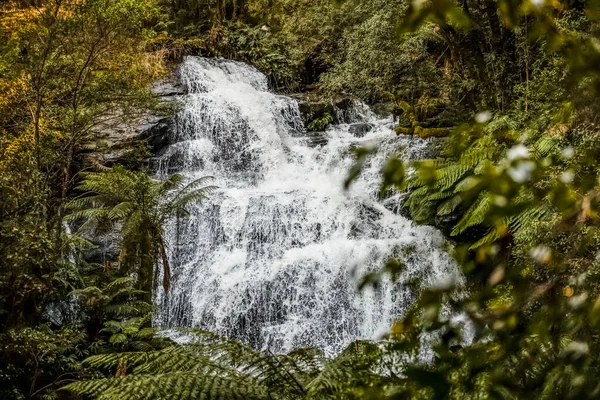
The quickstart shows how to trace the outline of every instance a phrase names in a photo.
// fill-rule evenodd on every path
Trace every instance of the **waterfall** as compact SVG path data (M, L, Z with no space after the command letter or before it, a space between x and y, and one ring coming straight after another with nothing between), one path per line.
M444 250L444 237L432 227L417 226L399 213L400 194L382 202L377 200L381 179L381 167L391 154L399 151L407 160L424 152L427 142L419 138L397 137L392 130L392 120L378 118L365 106L359 103L350 110L340 111L338 117L342 122L323 133L309 134L305 131L296 100L269 92L266 77L253 67L235 61L187 57L180 68L180 77L187 91L182 108L176 116L176 128L169 147L158 158L158 176L179 172L189 179L212 175L220 189L206 201L190 206L190 215L167 226L172 273L172 287L168 294L160 292L154 296L158 308L157 323L168 327L183 326L200 328L235 338L264 350L286 352L299 347L316 346L330 354L338 352L352 340L378 338L411 304L417 295L405 282L419 276L426 286L463 279L451 258ZM357 282L367 273L379 270L387 259L392 256L402 260L407 269L395 283L385 277L376 287L357 292ZM342 183L354 161L352 149L359 146L377 146L378 150L368 162L360 178L347 192Z

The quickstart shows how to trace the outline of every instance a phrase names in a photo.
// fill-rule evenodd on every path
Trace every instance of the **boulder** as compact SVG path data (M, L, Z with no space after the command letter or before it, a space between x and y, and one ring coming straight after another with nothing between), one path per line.
M331 122L334 111L332 104L328 102L318 101L301 101L299 104L299 109L305 126L308 131L318 131L326 129Z
M398 113L398 108L393 101L388 101L390 102L377 103L372 106L371 109L378 117L383 118L389 117L390 115L394 114L394 115Z
M99 138L94 149L87 155L92 162L98 162L104 165L109 166L119 163L127 165L131 159L138 154L141 147L146 147L151 154L156 154L170 144L170 139L173 135L174 121L172 115L172 109L169 105L178 101L179 97L186 93L174 73L154 83L151 89L153 93L158 96L159 106L154 109L147 110L136 118L130 119L116 111L111 118L106 118L107 122L101 124L95 129Z
M358 138L362 138L363 137L373 129L373 125L366 123L354 123L356 124L352 124L349 128L349 133Z

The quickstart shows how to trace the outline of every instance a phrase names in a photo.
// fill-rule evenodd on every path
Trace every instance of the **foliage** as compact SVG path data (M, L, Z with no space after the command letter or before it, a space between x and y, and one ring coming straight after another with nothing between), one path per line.
M425 332L438 338L432 344L436 359L431 364L409 366L407 375L412 382L388 388L400 398L595 398L600 390L596 377L598 371L598 314L597 253L600 248L597 233L598 170L594 161L598 155L595 116L597 108L597 66L579 58L584 53L595 61L599 49L592 49L592 37L596 37L595 5L556 4L511 3L499 1L496 15L511 36L530 31L518 52L535 50L540 56L533 69L526 65L526 82L512 86L518 98L503 94L499 103L486 103L490 110L477 114L476 121L455 128L440 158L418 161L410 166L407 181L389 182L410 191L406 206L414 217L423 222L451 225L447 231L457 239L455 255L467 278L469 290L451 285L422 292L414 309L392 327L391 337L399 348L417 349ZM480 22L465 3L458 5L443 1L433 1L418 7L412 5L403 23L403 29L414 31L431 21L444 30L477 30ZM448 316L448 309L468 320L467 329ZM550 96L538 96L532 102L531 87L540 88ZM399 162L396 167L386 167L387 174L406 168ZM512 83L502 75L497 80L507 89ZM467 342L463 341L470 330L474 336ZM567 72L556 76L557 69Z
M85 348L85 336L78 331L68 328L56 331L51 330L47 325L41 325L35 328L27 328L20 330L12 330L0 336L1 353L0 364L0 393L3 398L30 398L37 395L46 394L75 379L83 368L77 360L90 354Z
M85 166L87 152L99 146L102 129L134 118L144 108L154 103L147 85L164 71L162 63L149 64L151 57L143 50L144 26L156 10L150 1L76 0L9 2L3 6L0 19L0 172L0 258L7 261L0 278L0 301L3 309L12 311L0 314L0 332L15 326L39 323L47 304L65 296L78 281L73 263L69 261L70 243L63 242L65 206L75 181L76 172Z
M599 2L436 0L422 2L251 0L186 1L44 0L8 2L0 13L0 253L3 266L0 276L0 393L7 398L51 397L61 385L60 396L103 398L265 398L276 399L377 398L598 398L600 295L598 254L600 250L598 169L599 61L598 38ZM155 265L163 264L163 289L168 290L170 272L163 226L213 189L204 179L187 184L178 174L163 182L151 179L145 170L130 171L121 166L89 173L88 150L101 150L101 131L115 123L129 122L154 102L146 87L165 71L165 60L191 53L228 56L250 62L269 74L274 87L280 90L315 89L329 97L347 93L371 102L391 101L400 124L397 131L420 135L426 129L444 129L444 152L408 165L392 157L382 171L382 198L396 190L407 191L406 208L416 222L439 225L455 242L454 256L467 278L467 287L443 286L422 292L413 308L392 326L380 343L355 342L333 359L314 349L298 349L286 355L264 354L234 341L197 331L193 342L182 346L157 337L150 324ZM83 231L97 234L119 228L121 253L118 267L85 263ZM390 259L381 272L364 278L362 286L374 283L384 273L401 274L403 265ZM357 163L345 185L357 177L371 150L356 149ZM70 324L50 316L59 307L75 313ZM66 232L65 221L82 225L77 235ZM331 120L326 116L315 121L311 129L323 129Z
M149 177L146 171L130 171L119 165L112 168L104 168L99 172L82 172L83 179L76 189L84 193L81 197L72 200L68 206L74 211L69 215L68 220L76 221L82 219L86 221L79 230L83 232L91 229L97 234L108 231L120 223L120 252L119 261L123 275L136 274L139 288L147 293L146 300L150 299L149 295L152 291L154 266L160 261L163 267L163 289L168 292L170 284L170 272L164 228L168 220L174 217L180 217L188 214L186 206L206 198L207 194L216 189L216 186L205 186L213 177L200 178L187 183L181 175L176 174L163 181L158 181Z
M318 118L313 120L308 124L307 129L311 131L322 131L326 129L331 123L333 119L331 115L332 114L326 113L320 118Z
M141 113L156 106L156 100L149 90L150 83L167 71L163 53L146 51L146 40L153 36L152 29L158 18L158 8L152 0L53 0L29 1L4 1L0 7L0 255L2 267L0 273L0 355L2 375L1 398L52 398L55 388L84 374L80 361L94 352L138 348L141 342L154 344L154 335L148 331L150 305L140 300L131 280L118 284L118 271L86 262L85 254L91 245L87 240L71 233L64 219L68 202L73 198L80 171L90 167L90 151L103 151L106 132L118 125L135 123ZM109 339L115 334L125 334L128 341L111 344ZM110 333L116 323L120 325L119 332Z
M316 349L297 349L286 355L265 354L232 340L225 339L206 332L188 332L194 339L190 344L168 347L158 351L108 354L93 356L85 360L84 365L104 371L110 376L103 379L78 382L67 385L63 390L102 399L118 398L123 399L135 398L142 387L146 398L259 399L296 399L363 398L365 384L380 388L392 379L373 373L373 369L381 365L382 353L377 345L369 342L356 342L351 344L337 357L329 359Z

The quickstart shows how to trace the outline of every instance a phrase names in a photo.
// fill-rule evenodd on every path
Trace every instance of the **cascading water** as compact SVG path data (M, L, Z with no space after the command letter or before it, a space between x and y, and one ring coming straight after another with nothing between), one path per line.
M416 226L398 213L399 196L388 199L383 204L376 199L381 179L380 170L387 157L402 147L407 158L424 151L426 142L418 138L396 137L391 129L392 119L378 119L363 105L338 114L343 122L316 137L305 132L296 100L268 92L266 77L250 66L235 61L187 57L180 69L180 76L189 94L184 97L184 105L176 118L176 129L172 143L159 158L159 176L178 171L189 179L212 175L221 189L206 201L192 206L190 216L168 226L172 275L171 291L167 294L158 292L155 299L159 307L158 323L167 326L194 326L239 339L260 349L283 352L299 347L316 346L328 353L336 353L353 340L378 338L414 300L416 294L402 283L418 275L427 286L462 278L452 260L442 249L444 240L441 234L431 227ZM357 283L362 275L380 269L388 257L401 258L407 269L396 283L386 279L376 287L357 292ZM343 182L353 162L351 148L375 145L380 148L366 165L362 175L349 191L343 190Z

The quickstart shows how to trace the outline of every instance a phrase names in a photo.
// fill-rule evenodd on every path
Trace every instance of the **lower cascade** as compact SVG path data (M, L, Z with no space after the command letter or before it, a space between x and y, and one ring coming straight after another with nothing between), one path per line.
M316 346L329 354L335 354L355 339L378 339L414 301L416 294L405 282L418 276L425 286L438 285L463 279L452 259L444 250L444 237L432 227L417 226L400 214L401 194L378 200L382 166L390 155L400 151L406 160L425 151L427 142L421 138L397 137L392 130L392 118L380 119L359 103L337 114L338 124L319 134L305 132L297 100L268 92L267 78L252 66L228 60L187 57L180 68L179 74L188 94L183 97L183 106L176 116L176 128L169 147L157 159L159 177L178 172L190 180L211 175L219 189L203 202L190 207L190 215L170 223L167 229L172 272L170 293L159 292L154 295L158 306L157 325L195 327L238 339L259 349L280 353L300 347ZM405 270L396 283L385 277L378 285L357 291L358 283L367 273L378 271L391 256L404 262ZM379 148L366 164L361 177L346 191L342 185L354 161L352 149L367 146Z

